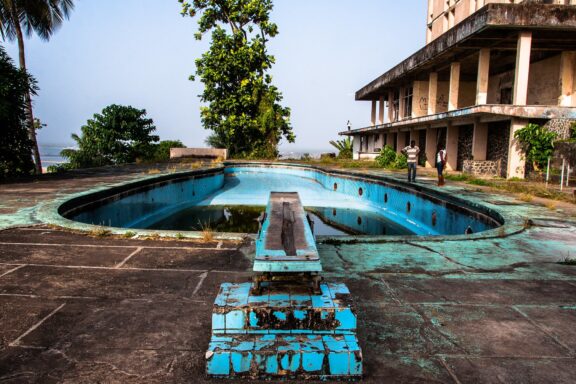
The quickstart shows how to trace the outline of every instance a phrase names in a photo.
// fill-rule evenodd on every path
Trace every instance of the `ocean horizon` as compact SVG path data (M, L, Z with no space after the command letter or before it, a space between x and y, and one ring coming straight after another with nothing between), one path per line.
M39 148L41 160L44 167L65 163L67 160L59 154L63 149L72 148L78 148L73 144L39 144ZM280 150L279 159L298 159L307 154L314 158L319 158L322 153L337 152L329 149L296 149L294 150Z

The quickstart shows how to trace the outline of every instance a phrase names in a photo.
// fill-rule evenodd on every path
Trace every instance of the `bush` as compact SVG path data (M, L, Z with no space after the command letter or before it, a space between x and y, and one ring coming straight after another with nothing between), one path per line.
M155 162L159 162L168 161L170 158L170 148L185 148L185 145L181 141L177 140L164 140L152 146L151 154L147 156L144 160L150 160Z
M550 156L552 156L554 150L553 143L557 136L557 134L537 124L531 123L515 132L514 136L519 142L525 154L528 161L532 162L535 170L540 170L546 167L547 161Z
M393 164L392 163L392 168L397 169L404 169L408 168L407 156L403 154L398 154Z
M381 150L380 154L376 157L375 161L380 167L387 168L391 167L396 161L397 157L397 155L393 148L387 145L385 145Z

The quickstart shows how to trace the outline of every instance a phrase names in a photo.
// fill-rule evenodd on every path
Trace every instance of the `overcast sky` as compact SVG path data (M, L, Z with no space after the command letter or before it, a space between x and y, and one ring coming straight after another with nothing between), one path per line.
M198 95L202 92L201 83L188 81L189 75L194 73L194 60L207 49L208 37L199 43L193 37L196 27L195 20L180 16L180 6L177 0L76 0L76 6L70 18L48 43L33 37L25 42L29 70L38 80L40 91L34 101L35 113L47 126L39 132L39 144L71 144L70 134L77 131L95 113L112 103L123 104L145 109L154 120L161 139L180 139L188 146L203 146L208 132L201 127ZM423 46L425 38L426 0L276 0L272 20L278 24L280 33L270 44L270 51L277 57L272 72L274 82L284 94L284 104L292 109L292 122L297 138L296 144L280 146L283 151L328 149L328 140L337 139L337 132L346 128L346 120L350 120L354 128L367 126L370 118L370 103L354 101L354 92ZM14 43L6 43L7 51L17 62L17 49Z

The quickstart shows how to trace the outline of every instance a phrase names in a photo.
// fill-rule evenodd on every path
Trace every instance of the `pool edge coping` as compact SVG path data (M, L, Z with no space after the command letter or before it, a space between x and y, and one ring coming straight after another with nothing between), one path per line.
M422 241L427 242L476 240L505 237L522 232L529 224L527 219L518 214L514 214L462 198L455 198L447 193L427 185L404 182L386 175L377 175L355 171L329 169L314 165L259 161L255 162L245 161L225 161L222 165L196 170L189 170L157 175L147 175L134 179L98 186L79 192L68 194L37 205L33 207L37 224L47 224L74 231L87 232L105 231L113 235L124 235L128 233L136 233L132 238L153 237L203 239L202 231L151 230L103 226L83 223L68 219L62 216L59 211L61 206L72 201L89 195L117 189L123 189L130 185L149 182L158 183L189 175L203 174L212 172L225 171L227 166L250 165L302 168L331 174L370 179L383 182L409 190L415 190L435 198L453 203L462 203L469 209L482 208L486 214L497 220L490 212L499 215L504 222L498 227L484 231L467 235L435 235L431 236L413 235L391 236L361 235L335 236L316 236L319 243L381 243ZM241 241L247 238L253 238L255 234L216 232L212 234L215 240L228 240Z

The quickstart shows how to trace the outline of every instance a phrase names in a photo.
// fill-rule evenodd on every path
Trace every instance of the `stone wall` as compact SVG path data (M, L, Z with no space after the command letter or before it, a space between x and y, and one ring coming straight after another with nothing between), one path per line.
M170 159L185 158L218 158L227 159L227 149L205 148L170 148Z
M486 160L491 161L501 161L500 174L501 177L506 177L508 160L510 133L510 121L505 121L501 122L488 123L488 144Z
M463 164L464 160L472 159L472 149L474 125L464 125L459 127L458 142L457 165L457 170L463 170Z
M568 139L570 135L570 128L573 123L576 122L575 120L565 119L552 119L547 122L544 125L547 129L556 133L557 133L559 139Z
M476 176L489 176L494 177L502 175L501 164L502 164L501 160L493 161L464 160L463 161L463 172L469 174Z

